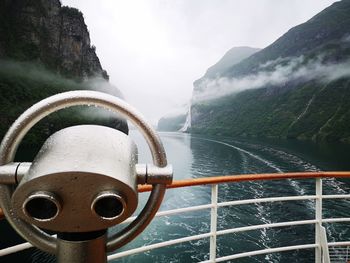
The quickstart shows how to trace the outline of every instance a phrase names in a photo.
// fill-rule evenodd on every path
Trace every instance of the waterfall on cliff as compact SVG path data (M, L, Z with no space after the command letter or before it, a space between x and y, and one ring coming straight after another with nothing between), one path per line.
M191 105L190 103L186 118L186 120L182 128L178 130L180 131L178 132L187 132L188 130L191 126Z

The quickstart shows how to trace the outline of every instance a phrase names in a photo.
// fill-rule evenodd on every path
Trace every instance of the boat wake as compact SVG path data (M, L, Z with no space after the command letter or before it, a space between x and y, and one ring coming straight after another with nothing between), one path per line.
M260 144L223 138L219 140L179 133L161 133L164 145L174 147L179 143L178 149L182 149L180 154L175 149L169 157L178 158L174 161L170 159L170 163L184 164L183 148L185 144L190 149L191 163L179 169L175 167L175 171L185 172L187 176L192 178L212 176L227 174L245 174L300 171L321 171L317 166L290 152ZM253 225L267 224L305 219L315 219L314 201L294 201L291 202L257 203L249 205L222 207L218 210L217 226L218 230ZM218 236L217 256L222 256L254 250L276 247L276 244L283 245L294 245L313 240L314 236L313 226L298 226L298 231L290 227L261 229L229 235L222 237ZM219 185L219 202L246 199L254 199L270 197L302 195L313 195L315 190L315 180L275 180L273 181L258 181ZM140 246L198 234L210 232L210 215L207 210L166 217L156 218L134 245ZM173 249L164 249L160 252L154 251L147 252L147 259L141 258L143 262L165 261L172 262L167 255L177 253L179 259L175 262L195 262L209 259L208 255L209 239L205 239L179 244ZM210 203L210 188L206 187L179 188L175 192L168 191L161 209L170 209ZM243 260L241 262L282 262L294 257L283 253L275 253ZM333 194L345 192L343 183L336 180L325 180L325 188L330 188ZM349 234L327 225L327 233L330 240ZM182 179L183 175L175 174L175 179ZM311 254L305 254L304 259L308 258ZM132 262L138 257L133 255Z
M241 152L246 154L255 159L265 164L269 167L280 173L284 172L278 167L278 166L267 160L253 153L248 151L241 148L228 143L216 140L201 138L195 137L195 138L207 141L213 142L230 147Z

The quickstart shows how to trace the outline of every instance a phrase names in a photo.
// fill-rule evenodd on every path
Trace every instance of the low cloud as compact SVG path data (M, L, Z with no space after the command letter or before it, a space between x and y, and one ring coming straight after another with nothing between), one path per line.
M188 112L190 108L190 104L188 103L184 103L186 104L178 105L178 106L173 108L172 111L167 112L163 117L167 118L178 117L176 116L186 115Z
M85 80L82 84L87 87L87 88L92 90L101 92L116 96L123 99L123 96L119 89L106 80L101 77L97 77L93 78L89 78Z
M303 55L299 57L289 58L281 58L261 64L258 68L259 72L239 78L229 78L225 77L213 79L208 79L201 82L194 93L193 102L205 101L219 98L225 96L234 94L251 89L256 89L268 86L276 86L283 85L287 82L297 80L301 80L306 81L311 80L315 80L323 82L329 82L344 77L350 77L350 61L334 64L336 63L322 63L323 57L321 56L311 60L307 60Z
M22 79L32 81L33 85L36 83L40 83L41 88L51 89L57 92L62 92L70 90L94 90L110 94L122 98L122 94L117 88L101 77L87 78L83 80L79 80L69 79L62 76L49 70L39 63L27 62L23 62L11 60L0 60L0 75L5 76L8 78L18 79L19 85L23 87L23 89L28 89L27 93L34 92L29 88L34 88L30 86L26 87L26 82L21 83ZM76 112L83 116L97 118L110 118L117 115L104 109L93 107L80 107ZM51 92L41 90L43 94L48 94ZM38 90L34 91L38 94ZM37 97L37 94L32 95ZM0 109L1 111L1 104Z

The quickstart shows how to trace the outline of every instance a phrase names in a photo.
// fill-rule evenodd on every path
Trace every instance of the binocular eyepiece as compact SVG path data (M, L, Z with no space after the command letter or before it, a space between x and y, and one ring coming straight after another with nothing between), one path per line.
M107 127L91 125L82 125L66 128L54 134L45 142L34 161L27 174L23 177L12 198L12 206L16 213L23 219L30 223L47 230L69 232L85 232L101 230L121 222L133 214L137 206L138 201L136 167L137 157L137 147L128 136L119 131Z
M93 201L91 207L92 212L101 217L102 219L107 220L112 220L117 218L122 215L125 210L127 205L122 197L116 193L111 191L107 191L99 194Z
M61 209L61 204L58 200L53 193L43 191L39 191L30 195L24 202L23 207L23 211L26 216L32 218L37 221L48 221L52 220L60 213Z
M61 203L55 194L43 191L38 191L30 195L24 202L23 207L23 211L26 216L38 222L42 222L47 221L54 220L61 211L62 208ZM106 191L98 194L92 202L91 206L91 210L95 215L100 217L104 220L113 220L119 217L123 214L126 209L126 204L123 198L115 192L111 191Z

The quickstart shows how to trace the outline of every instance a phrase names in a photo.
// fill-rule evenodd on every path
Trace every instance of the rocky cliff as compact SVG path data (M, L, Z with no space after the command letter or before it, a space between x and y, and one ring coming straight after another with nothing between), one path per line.
M337 141L350 141L350 4L350 0L344 0L335 3L304 23L291 29L269 46L236 64L220 72L218 77L205 82L195 83L193 101L191 109L192 122L190 131L197 133L222 134L232 136L246 136L277 137Z
M89 33L82 14L78 9L62 6L59 0L0 0L0 134L1 138L16 118L26 109L40 100L54 94L70 90L89 89L102 91L120 97L121 94L118 89L109 84L107 72L102 67L93 45L91 45ZM105 125L119 129L127 133L128 129L126 122L113 115L102 110L80 108L60 111L34 128L27 137L25 143L32 145L41 145L42 141L51 133L70 125L92 123Z
M61 5L60 0L0 0L0 54L1 58L6 59L34 61L44 64L47 68L64 76L81 78L85 77L98 76L108 79L108 75L102 68L99 60L95 52L95 47L91 45L88 29L84 21L83 15L79 10Z

